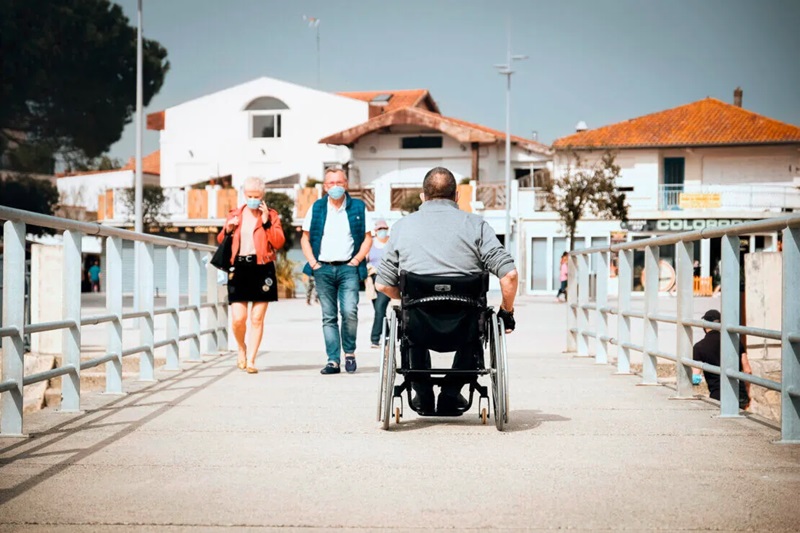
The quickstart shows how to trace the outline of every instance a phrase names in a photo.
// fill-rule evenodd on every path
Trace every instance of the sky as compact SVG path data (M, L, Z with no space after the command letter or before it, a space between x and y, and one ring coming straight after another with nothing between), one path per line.
M742 87L744 108L800 127L800 0L221 0L143 0L144 37L157 40L167 49L170 68L162 88L144 112L155 112L265 75L330 92L428 88L443 114L505 131L506 80L493 65L505 63L510 33L512 53L527 55L527 60L515 61L511 84L511 133L548 144L573 132L578 120L594 128L689 103L710 96L731 103L735 87ZM126 160L134 154L135 136L132 122L111 150L111 156ZM320 85L317 81L316 31L304 22L303 15L320 19ZM144 154L158 149L158 132L144 130ZM136 21L136 0L117 0L134 25Z

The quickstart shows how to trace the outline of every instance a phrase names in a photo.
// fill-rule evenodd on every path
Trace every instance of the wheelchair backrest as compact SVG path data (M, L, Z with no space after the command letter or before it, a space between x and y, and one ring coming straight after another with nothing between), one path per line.
M440 352L455 351L465 345L474 343L483 336L485 329L485 318L487 307L488 273L484 272L476 274L455 277L422 275L401 271L400 276L402 334L404 339L411 344Z

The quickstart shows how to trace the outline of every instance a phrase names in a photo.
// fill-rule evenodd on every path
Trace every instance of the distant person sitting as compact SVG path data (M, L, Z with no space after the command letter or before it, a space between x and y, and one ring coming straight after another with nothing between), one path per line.
M703 328L706 334L704 338L694 345L693 352L693 359L711 365L720 366L721 356L721 336L719 331ZM703 370L703 375L708 386L710 398L720 401L720 376ZM741 409L748 409L750 401L750 384L739 380L739 405ZM739 370L748 374L752 372L744 345L739 341ZM702 320L719 323L721 319L720 312L712 308L703 315ZM694 370L694 373L699 373L699 370Z

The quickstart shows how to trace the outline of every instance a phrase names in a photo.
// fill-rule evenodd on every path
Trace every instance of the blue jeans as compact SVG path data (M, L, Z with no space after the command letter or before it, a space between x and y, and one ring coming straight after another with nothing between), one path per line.
M376 345L380 343L384 320L387 308L390 302L390 298L386 295L378 291L376 299L372 301L375 313L371 333L371 343Z
M342 350L347 354L355 353L358 320L359 280L357 268L347 265L333 265L323 264L320 268L314 271L314 277L322 311L324 337L328 362L340 363ZM342 323L340 332L338 321L338 314L341 314Z

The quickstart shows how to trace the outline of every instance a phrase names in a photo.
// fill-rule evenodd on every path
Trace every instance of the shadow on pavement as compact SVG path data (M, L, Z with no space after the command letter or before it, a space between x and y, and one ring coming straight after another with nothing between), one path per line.
M485 427L481 422L477 412L472 410L459 417L422 417L418 416L408 409L405 413L411 413L409 419L405 419L398 425L393 422L390 426L389 432L399 432L421 430L435 426L444 425L470 427L484 427L488 430L494 431L494 419L490 416ZM537 410L512 410L509 416L509 422L503 432L508 433L529 431L538 427L544 422L559 422L570 421L571 419L560 415L544 413Z
M20 440L11 445L0 448L0 454L6 455L19 448L32 444L33 446L13 456L0 458L0 466L9 465L21 460L52 455L69 455L61 462L54 464L38 474L12 487L0 490L0 506L30 490L39 484L63 471L67 468L125 437L149 422L164 414L178 404L232 373L236 367L208 377L178 397L167 402L147 402L143 401L157 394L187 387L170 387L188 379L198 379L198 374L230 363L227 358L221 357L161 380L112 401L98 408L94 408L35 435L35 440ZM49 451L48 448L71 436L93 429L110 426L121 426L119 431L85 448ZM135 420L102 424L97 424L122 409L161 405L161 407Z

